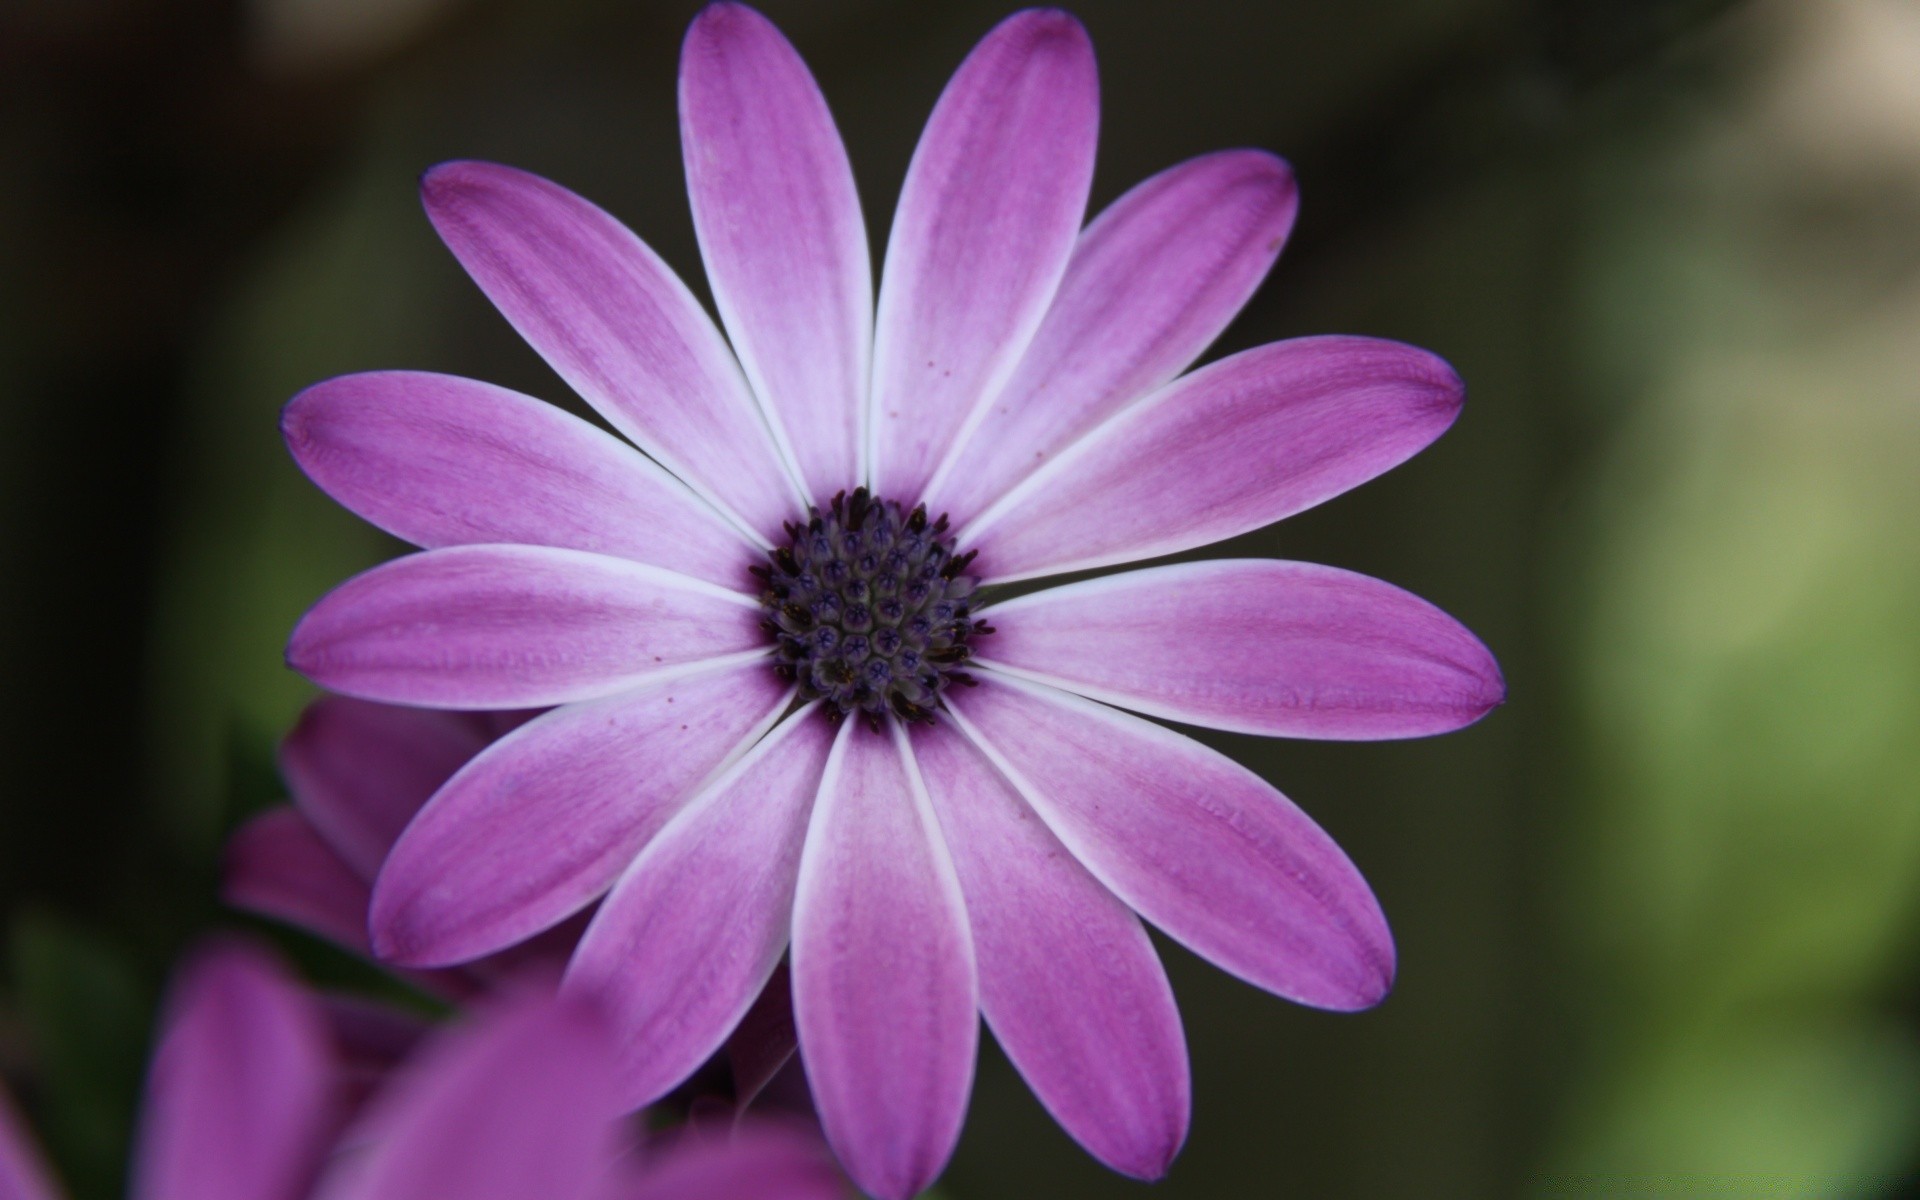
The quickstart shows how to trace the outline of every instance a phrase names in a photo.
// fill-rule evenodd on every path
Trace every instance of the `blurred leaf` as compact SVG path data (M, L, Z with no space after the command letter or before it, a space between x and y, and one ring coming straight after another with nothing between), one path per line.
M77 1200L119 1196L145 1062L152 999L141 984L138 970L119 949L49 913L29 913L16 916L11 933L11 963L18 1007L39 1056L44 1141Z

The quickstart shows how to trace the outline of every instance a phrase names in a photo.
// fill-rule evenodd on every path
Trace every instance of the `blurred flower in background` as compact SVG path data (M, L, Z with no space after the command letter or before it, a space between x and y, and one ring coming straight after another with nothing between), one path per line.
M170 997L146 1087L131 1195L137 1200L293 1200L310 1195L339 1200L634 1200L833 1200L845 1193L818 1140L786 1127L754 1121L724 1132L690 1130L644 1152L633 1128L618 1121L607 1031L593 1010L528 991L484 1005L461 1023L401 1049L368 1096L342 1076L367 1024L337 1019L321 998L300 988L270 957L243 943L220 943L200 949L183 967ZM54 1200L59 1194L0 1097L0 1183L8 1200Z

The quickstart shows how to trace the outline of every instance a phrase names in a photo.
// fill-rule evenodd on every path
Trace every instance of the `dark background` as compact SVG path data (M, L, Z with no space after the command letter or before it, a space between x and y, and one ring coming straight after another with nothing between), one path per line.
M1296 1009L1166 947L1194 1053L1195 1132L1159 1196L1470 1197L1540 1194L1881 1194L1902 1189L1920 1158L1914 919L1920 876L1920 6L1901 0L1370 0L1172 4L1099 0L1076 5L1099 50L1105 107L1094 207L1175 160L1233 144L1270 147L1295 163L1304 202L1293 244L1219 350L1336 330L1406 339L1446 355L1470 384L1465 417L1438 445L1369 487L1218 551L1316 559L1394 580L1458 615L1497 651L1512 700L1478 727L1440 740L1342 746L1215 736L1313 813L1365 869L1396 928L1401 982L1385 1007L1353 1017ZM280 665L285 630L325 587L398 549L326 502L289 463L275 431L278 406L308 381L383 366L449 370L572 402L441 250L414 200L418 172L448 157L494 158L552 177L619 214L700 289L672 107L678 40L696 4L621 0L5 0L0 5L0 859L0 1068L82 1200L115 1195L155 997L178 950L210 927L248 924L214 901L219 839L243 814L278 798L271 750L309 692ZM1005 10L1000 4L766 0L819 77L852 152L877 255L916 133L951 69ZM989 1047L962 1146L939 1190L949 1199L1147 1195L1078 1151ZM321 980L370 983L372 974L294 935L277 936Z

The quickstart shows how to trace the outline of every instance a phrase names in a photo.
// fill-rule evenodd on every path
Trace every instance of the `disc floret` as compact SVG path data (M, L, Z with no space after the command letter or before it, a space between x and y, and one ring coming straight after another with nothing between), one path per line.
M904 721L932 722L948 685L976 682L961 668L970 658L969 638L991 632L991 627L970 618L970 601L979 580L966 572L974 553L955 555L945 516L930 522L923 505L908 511L863 489L836 495L826 510L813 509L805 525L787 523L788 544L773 551L766 565L753 568L767 615L764 625L775 640L775 670L798 687L802 701L823 700L822 711L833 722L860 713L876 729L888 713Z

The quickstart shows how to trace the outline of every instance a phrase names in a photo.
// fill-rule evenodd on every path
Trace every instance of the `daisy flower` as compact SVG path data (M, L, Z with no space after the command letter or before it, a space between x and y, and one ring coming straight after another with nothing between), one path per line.
M187 963L173 990L147 1084L130 1193L136 1200L563 1200L835 1200L843 1188L815 1139L772 1123L744 1125L727 1138L691 1137L662 1149L637 1148L617 1115L617 1086L606 1052L607 1030L589 1007L530 993L494 1003L461 1025L430 1035L400 1061L362 1104L343 1045L364 1030L342 1032L337 1012L286 976L270 956L233 942L205 948ZM0 1194L11 1200L56 1200L60 1193L4 1095L0 1092Z
M300 466L340 503L425 550L365 572L320 600L291 635L289 663L326 688L391 703L472 710L554 706L475 757L412 820L379 872L370 917L375 951L412 967L462 963L527 938L604 897L568 969L566 989L603 998L616 1025L624 1102L657 1098L716 1049L788 952L801 1056L828 1138L858 1184L887 1200L919 1192L951 1155L971 1088L980 1014L1053 1116L1104 1163L1142 1178L1163 1174L1187 1130L1190 1084L1180 1019L1142 918L1229 972L1299 1003L1346 1011L1378 1003L1393 979L1393 943L1370 889L1333 841L1274 787L1218 753L1145 717L1262 735L1343 739L1423 736L1470 724L1504 697L1497 665L1471 633L1424 601L1365 576L1305 563L1233 560L1150 567L991 602L998 585L1170 555L1247 532L1324 501L1406 460L1450 426L1463 401L1458 376L1432 353L1384 340L1322 336L1262 345L1183 375L1264 277L1291 227L1297 195L1286 164L1262 151L1227 151L1180 164L1130 190L1083 229L1099 111L1092 48L1079 22L1057 9L1018 12L984 38L942 93L908 169L875 299L863 221L847 157L820 92L793 48L754 10L715 3L693 21L679 74L683 150L696 229L724 335L662 261L618 221L559 186L507 167L456 161L428 172L423 203L442 239L512 325L625 441L531 398L458 377L393 371L332 379L292 400L283 427Z

